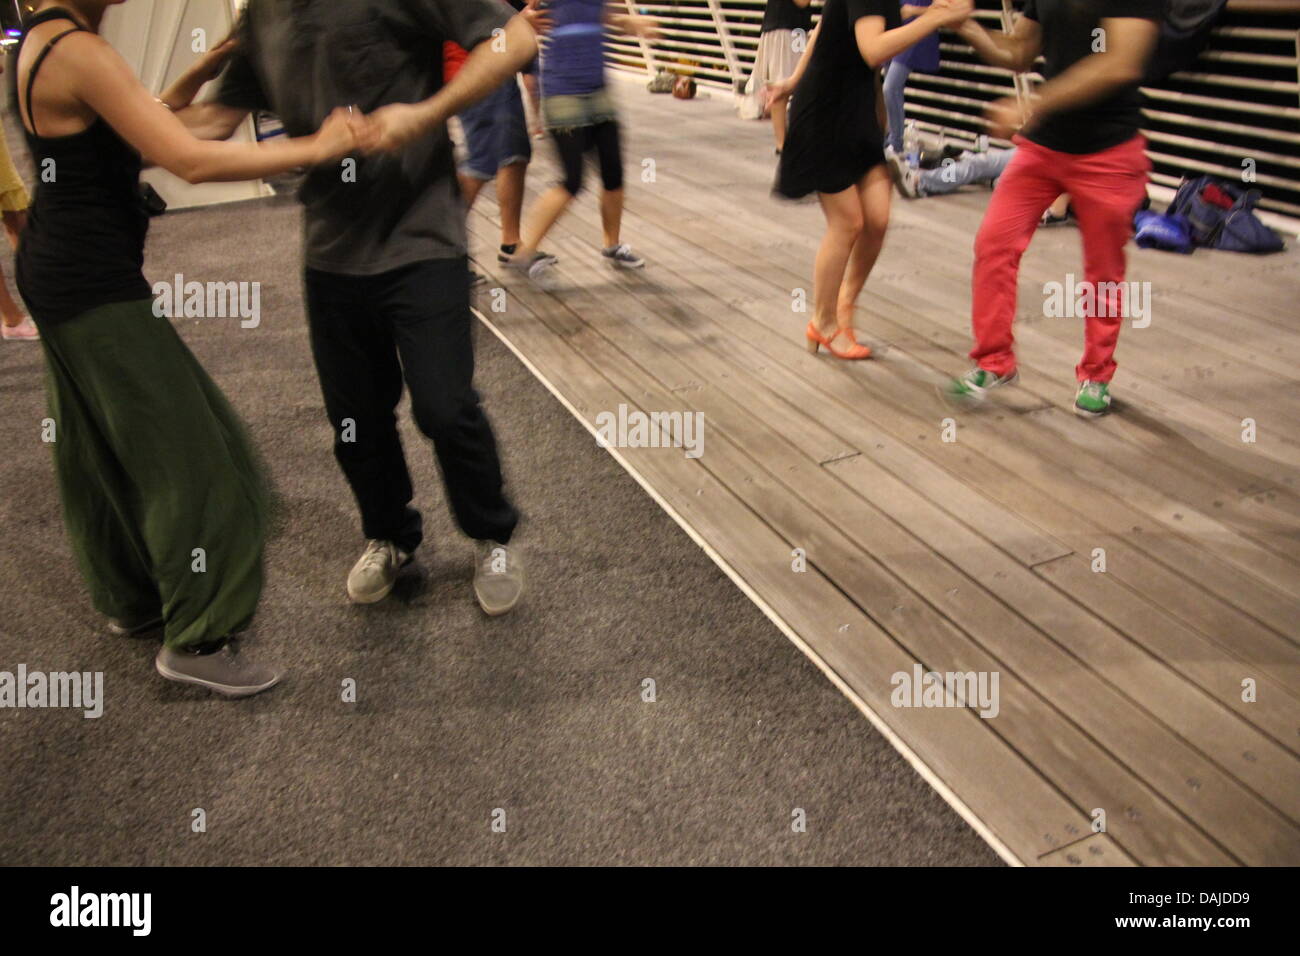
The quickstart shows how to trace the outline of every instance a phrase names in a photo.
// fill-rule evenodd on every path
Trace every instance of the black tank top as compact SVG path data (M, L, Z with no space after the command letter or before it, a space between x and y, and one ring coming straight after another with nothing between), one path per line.
M67 11L55 8L26 20L23 41L36 25L58 19L71 21L70 29L52 38L31 68L25 90L26 112L33 131L25 133L35 164L37 187L16 258L16 284L36 320L46 323L63 321L105 304L151 298L153 291L141 272L149 219L139 192L140 155L101 118L79 134L49 138L40 136L31 108L31 94L39 69L52 49L67 36L82 29Z

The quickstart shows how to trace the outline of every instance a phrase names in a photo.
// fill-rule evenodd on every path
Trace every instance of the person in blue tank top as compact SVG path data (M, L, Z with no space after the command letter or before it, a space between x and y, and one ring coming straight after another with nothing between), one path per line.
M621 142L616 109L607 89L604 62L604 32L607 26L645 39L657 36L653 19L621 13L603 0L531 0L530 5L546 13L551 23L541 58L540 80L543 121L556 146L564 174L563 180L538 197L524 225L522 242L509 263L543 285L556 260L537 251L544 238L583 187L583 158L593 151L598 159L603 189L600 204L603 236L602 257L615 268L640 269L645 261L620 239L624 199Z

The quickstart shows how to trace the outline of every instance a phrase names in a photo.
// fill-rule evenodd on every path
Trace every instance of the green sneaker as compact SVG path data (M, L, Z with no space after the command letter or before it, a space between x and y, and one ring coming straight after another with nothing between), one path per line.
M1108 383L1102 383L1085 380L1080 383L1074 406L1075 413L1084 417L1094 418L1103 416L1109 412L1111 404L1111 399Z
M980 404L986 400L989 392L994 388L1014 383L1018 378L1018 371L1014 370L1004 377L976 366L960 377L952 380L943 388L943 395L951 401L967 404Z

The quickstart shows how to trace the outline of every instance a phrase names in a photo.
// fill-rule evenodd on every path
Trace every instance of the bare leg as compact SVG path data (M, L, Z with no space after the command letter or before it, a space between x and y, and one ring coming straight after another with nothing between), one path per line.
M457 173L457 177L467 211L472 208L479 193L486 182L473 176Z
M530 211L515 258L527 260L533 256L549 231L565 210L573 198L567 189L562 186L557 185L551 187L538 198Z
M778 99L771 104L771 119L776 147L779 150L783 149L787 126L788 99Z
M621 188L616 190L603 190L601 195L600 207L604 245L606 249L616 246L620 243L621 223L624 204L624 190Z
M0 319L6 327L12 328L22 324L27 315L12 296L10 292L2 270L0 270Z
M850 255L863 230L864 220L862 203L856 186L834 194L818 194L828 226L819 247L814 266L814 320L822 336L830 336L836 329L836 310L839 292Z
M501 240L503 245L513 245L521 241L521 220L527 168L527 163L519 162L499 169L496 181L496 191L501 220Z
M1060 218L1065 216L1069 208L1070 202L1070 197L1068 193L1063 193L1055 200L1049 208L1051 215L1056 218Z
M887 167L881 164L869 170L857 190L862 209L864 227L854 246L848 262L844 279L840 287L837 305L837 323L840 328L851 328L858 299L882 248L889 221L891 199L893 190Z

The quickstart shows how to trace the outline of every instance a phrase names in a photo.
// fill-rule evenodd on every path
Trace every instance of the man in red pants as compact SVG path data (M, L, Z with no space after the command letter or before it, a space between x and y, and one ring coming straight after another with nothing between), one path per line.
M1018 71L1030 70L1040 52L1045 56L1044 83L1024 112L1015 98L1002 99L989 107L990 134L1004 137L1016 130L1018 151L995 190L975 242L972 315L975 367L948 387L952 398L981 402L992 388L1013 382L1018 375L1012 334L1019 264L1045 209L1059 193L1069 192L1083 240L1085 279L1079 301L1086 324L1084 355L1075 372L1080 383L1074 409L1088 418L1104 415L1111 405L1109 385L1116 367L1113 356L1124 311L1125 245L1131 236L1133 215L1145 197L1150 164L1145 155L1145 139L1140 133L1140 80L1158 37L1163 0L1028 0L1011 34L990 33L971 18L959 29L962 36L989 63Z

